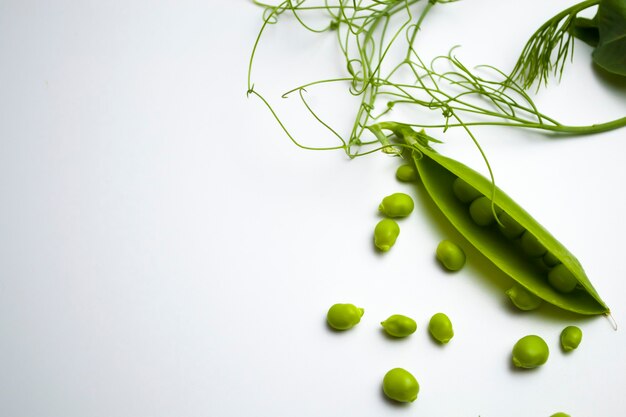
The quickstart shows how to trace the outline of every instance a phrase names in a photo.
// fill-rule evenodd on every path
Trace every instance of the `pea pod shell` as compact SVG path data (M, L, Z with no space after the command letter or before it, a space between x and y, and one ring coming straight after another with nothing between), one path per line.
M484 196L492 197L493 183L484 176L461 163L438 153L431 148L420 144L414 144L413 160L426 190L435 203L457 230L487 258L500 269L532 293L550 303L566 310L586 315L609 314L609 309L597 293L579 262L565 247L520 206L500 189L496 188L494 201L496 205L514 219L526 230L534 235L540 243L570 271L584 290L566 294L559 293L549 285L546 272L530 260L517 246L512 244L495 228L485 228L478 225L469 216L467 206L459 201L453 191L453 182L458 177L481 192Z

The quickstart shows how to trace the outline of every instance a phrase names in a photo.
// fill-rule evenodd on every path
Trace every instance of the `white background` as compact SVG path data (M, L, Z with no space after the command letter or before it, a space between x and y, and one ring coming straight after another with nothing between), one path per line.
M247 1L69 1L1 0L0 5L0 417L307 416L547 417L560 410L577 417L626 415L626 332L614 330L604 317L585 318L546 307L530 314L513 311L503 294L511 282L481 258L447 225L418 187L398 183L393 176L398 160L381 154L352 160L339 152L307 152L291 144L259 100L245 98L248 56L261 23L262 10ZM492 128L476 130L500 185L577 255L619 325L626 326L624 243L626 130L585 137L556 138L536 132ZM424 54L442 54L457 43L468 65L488 63L508 70L532 30L571 2L467 0L435 7L419 37ZM268 94L333 73L342 74L332 35L310 36L285 17L285 23L271 28L261 49L253 82ZM578 42L574 61L561 79L535 97L541 109L567 124L590 124L626 115L626 86L609 82L591 68L588 47ZM401 221L401 235L392 251L381 257L371 243L380 198L397 190L413 194L417 206L413 216ZM513 370L509 362L513 342L530 332L545 337L552 352L547 365L530 373ZM392 404L381 393L382 375L396 365L411 370L422 384L418 400L407 406ZM325 326L325 311L336 302L350 302L366 309L361 323L350 332L334 333ZM468 265L458 274L444 274L432 256L442 238L457 239L468 253ZM382 334L378 323L396 312L417 320L419 330L407 340L391 340ZM446 311L455 325L456 337L444 348L433 343L425 330L430 315ZM468 139L452 136L439 150L482 171L482 161ZM579 350L566 355L558 348L558 333L566 324L580 325L585 335ZM305 143L321 139L304 130L300 137ZM296 114L288 120L291 127L306 122Z

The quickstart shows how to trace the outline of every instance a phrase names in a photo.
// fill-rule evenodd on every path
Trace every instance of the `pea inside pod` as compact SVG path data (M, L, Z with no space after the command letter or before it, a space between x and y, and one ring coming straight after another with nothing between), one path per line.
M500 213L498 218L499 222L498 227L500 231L506 238L511 239L515 239L520 237L525 231L525 229L507 213L503 211Z
M489 198L485 196L481 196L476 199L470 204L469 211L470 215L472 219L477 225L482 226L488 226L494 224L496 221L495 215L494 215L492 202Z
M548 252L544 255L543 260L544 264L549 267L553 267L559 264L560 262L552 253Z
M417 132L405 126L389 127L400 140L411 146L413 150L410 154L426 191L441 211L458 231L480 252L500 269L542 299L564 309L582 314L608 314L610 310L597 293L579 262L565 247L503 191L493 185L489 179L459 162L441 155L432 149L428 143L435 141L422 132ZM460 200L455 193L454 184L458 177L483 195L474 200L470 205L481 199L484 208L488 205L482 197L493 196L493 203L501 212L497 212L499 219L505 213L527 233L536 238L537 242L559 262L559 269L551 274L555 275L550 281L544 262L535 262L523 250L500 231L499 227L493 223L485 225L478 224L468 211L468 204ZM568 271L574 279L573 289L571 283L558 271ZM564 281L564 285L557 287L551 282ZM484 215L489 217L488 210L481 210ZM487 201L491 209L491 202Z
M553 287L559 291L563 293L569 293L573 291L579 283L574 275L567 267L562 264L558 264L549 271L548 276L548 280Z
M461 201L465 203L470 203L477 199L478 197L482 197L484 195L479 191L477 190L462 179L457 177L453 183L453 191L456 197Z
M547 250L535 235L528 231L525 231L522 235L520 240L522 249L527 255L534 258L543 257L547 252Z
M525 288L518 284L514 284L510 289L506 291L506 294L514 305L521 310L526 311L534 310L540 307L543 302L541 298L532 293Z

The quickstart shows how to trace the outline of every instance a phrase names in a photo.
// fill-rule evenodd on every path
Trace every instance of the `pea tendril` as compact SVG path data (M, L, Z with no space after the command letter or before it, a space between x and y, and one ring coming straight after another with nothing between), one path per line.
M486 156L472 130L476 126L505 126L572 135L597 133L626 126L626 117L603 123L581 126L565 125L540 111L526 90L537 78L544 84L550 71L560 72L573 47L567 27L579 11L597 4L600 0L587 0L562 12L541 28L529 42L511 75L486 64L470 70L455 54L457 46L426 64L415 48L417 37L430 10L439 4L450 3L456 0L302 0L286 0L275 6L253 0L255 4L264 8L263 23L254 43L248 67L248 92L262 101L287 135L295 144L305 149L324 150L342 149L352 158L379 151L401 154L402 148L411 148L410 141L416 139L430 141L435 140L419 130L427 128L446 130L460 128L472 140L485 162L493 183L493 175ZM308 32L335 36L347 72L346 76L315 80L290 89L281 96L287 98L295 94L313 119L338 140L338 145L322 147L305 146L296 140L270 103L252 82L255 59L263 34L287 13ZM322 118L307 98L316 88L325 85L345 86L345 91L359 100L350 132L342 133ZM409 120L403 120L397 114L398 109L409 111ZM434 113L442 121L427 123L424 118ZM325 23L318 28L313 25L321 16Z

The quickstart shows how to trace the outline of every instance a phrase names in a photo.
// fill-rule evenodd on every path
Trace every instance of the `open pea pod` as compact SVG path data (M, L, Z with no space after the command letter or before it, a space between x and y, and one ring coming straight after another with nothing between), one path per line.
M520 245L504 236L496 225L489 227L479 226L469 214L468 205L459 200L453 191L453 183L458 177L490 199L494 188L491 181L479 173L459 162L441 155L427 145L429 139L424 135L420 140L408 140L413 149L411 156L426 190L442 212L460 233L486 257L504 272L528 290L544 300L563 309L586 315L609 314L610 310L600 297L592 285L579 262L565 247L521 207L501 190L496 187L494 201L496 206L511 217L528 232L571 272L577 281L576 289L567 293L558 292L549 283L547 277L548 266L530 258L521 250Z

